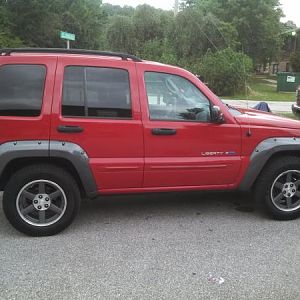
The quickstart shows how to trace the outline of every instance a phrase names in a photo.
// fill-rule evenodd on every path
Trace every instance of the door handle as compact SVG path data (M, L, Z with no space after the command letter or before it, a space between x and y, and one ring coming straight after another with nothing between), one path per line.
M177 133L176 129L162 128L153 128L152 130L152 134L155 135L175 135Z
M57 128L58 133L59 132L68 133L78 133L83 132L84 129L82 127L78 126L63 125L59 125Z

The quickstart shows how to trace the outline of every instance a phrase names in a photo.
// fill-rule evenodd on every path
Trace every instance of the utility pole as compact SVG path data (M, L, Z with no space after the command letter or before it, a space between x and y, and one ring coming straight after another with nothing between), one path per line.
M175 17L178 13L179 9L179 0L175 0L174 7L174 15Z

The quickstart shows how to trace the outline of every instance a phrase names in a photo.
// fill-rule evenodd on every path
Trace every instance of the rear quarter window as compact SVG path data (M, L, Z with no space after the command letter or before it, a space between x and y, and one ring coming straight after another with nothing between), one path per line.
M46 72L46 67L42 65L19 65L16 64L12 65L4 65L0 67L0 116L26 116L30 117L39 116L41 112L42 103L45 80Z

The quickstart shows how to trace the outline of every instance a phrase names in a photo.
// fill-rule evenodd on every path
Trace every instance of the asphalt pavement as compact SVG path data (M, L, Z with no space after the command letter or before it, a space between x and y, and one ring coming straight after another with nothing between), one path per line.
M116 197L108 197L83 203L79 216L67 230L56 236L39 238L28 237L14 230L5 219L0 202L0 299L173 299L300 299L300 220L285 222L273 221L255 209L250 197L236 193L214 193L190 192L188 193L154 194Z

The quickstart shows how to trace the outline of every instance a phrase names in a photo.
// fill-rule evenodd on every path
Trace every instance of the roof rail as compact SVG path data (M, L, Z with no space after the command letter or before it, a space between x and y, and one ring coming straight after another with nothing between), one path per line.
M52 48L2 48L4 49L0 49L0 55L3 56L8 56L12 53L57 53L74 54L91 55L108 56L115 57L119 57L123 60L127 60L130 59L133 61L138 62L142 62L142 60L136 56L124 53L113 52L105 51L87 50L79 49L74 49Z

